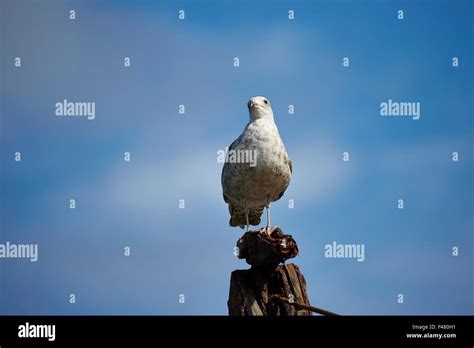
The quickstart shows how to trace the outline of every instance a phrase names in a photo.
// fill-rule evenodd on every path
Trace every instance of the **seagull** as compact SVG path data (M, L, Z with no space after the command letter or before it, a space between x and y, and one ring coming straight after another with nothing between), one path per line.
M254 163L246 163L226 160L223 167L221 179L224 200L228 205L230 216L229 226L245 228L248 232L250 225L259 225L265 207L267 214L267 224L264 230L269 236L273 230L270 220L270 205L282 197L290 182L292 171L292 165L274 120L273 112L270 103L266 97L258 96L250 99L247 104L250 118L242 133L229 147L228 152L250 154L250 156L241 156L237 158L252 158L252 153L255 159Z

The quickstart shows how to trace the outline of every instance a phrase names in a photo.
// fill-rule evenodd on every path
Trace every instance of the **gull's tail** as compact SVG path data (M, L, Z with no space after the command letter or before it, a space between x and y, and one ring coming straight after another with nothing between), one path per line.
M245 211L242 209L238 209L229 204L229 210L231 217L229 222L230 226L234 227L238 226L244 228L246 225ZM261 207L249 209L249 224L255 226L260 224L261 218L264 208L264 206Z

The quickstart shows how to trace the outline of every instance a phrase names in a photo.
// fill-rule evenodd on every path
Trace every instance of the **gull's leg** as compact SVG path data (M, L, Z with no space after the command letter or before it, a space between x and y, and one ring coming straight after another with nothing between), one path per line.
M270 219L270 203L266 205L267 215L267 224L266 226L267 228L271 226Z
M271 230L270 213L270 208L271 204L272 203L268 202L265 207L267 212L267 224L265 230L270 237Z
M246 232L250 231L249 230L249 209L247 208L245 208L244 213L245 211L246 225Z

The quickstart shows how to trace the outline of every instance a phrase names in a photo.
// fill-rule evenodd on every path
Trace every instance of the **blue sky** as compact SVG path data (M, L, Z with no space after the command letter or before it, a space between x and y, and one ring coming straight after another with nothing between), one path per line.
M307 281L309 297L314 305L342 314L473 314L473 69L472 43L473 3L468 1L117 1L4 1L0 3L1 55L0 242L39 243L39 261L0 259L0 314L226 314L230 272L249 267L233 256L233 248L242 231L228 226L229 215L220 190L221 164L217 163L217 151L229 145L240 133L248 120L246 101L254 95L264 95L271 101L277 124L294 166L293 180L283 198L272 206L272 221L298 240L300 255L292 261L299 265ZM63 100L96 102L96 120L55 117L54 104ZM389 99L421 103L421 119L380 117L379 104ZM333 242L365 244L365 261L324 258L324 246ZM186 21L177 20L178 9L186 9ZM126 164L122 159L124 151L131 151L132 161ZM77 209L68 209L69 198L77 199ZM296 10L295 21L287 20L288 9ZM124 56L131 57L132 67L123 68ZM14 68L13 59L21 56L22 68ZM68 20L68 10L76 9L76 20ZM405 20L396 19L397 9L404 9ZM186 105L186 115L178 115L178 104ZM131 246L131 257L123 256L123 246ZM21 163L12 160L16 151L23 153ZM451 59L459 56L460 67L452 68ZM342 67L342 57L350 58L350 68ZM350 162L342 162L342 152L350 152ZM287 105L295 104L295 115L288 115ZM76 294L77 304L68 304L70 293ZM450 160L453 151L459 152L460 162ZM240 57L240 68L233 68L233 57ZM178 209L178 199L186 200L186 209ZM452 246L459 246L459 257L452 256ZM395 204L404 198L405 208L400 211ZM186 304L177 302L180 293L186 295ZM405 294L403 305L396 302L399 293ZM288 209L288 199L295 200L295 209Z

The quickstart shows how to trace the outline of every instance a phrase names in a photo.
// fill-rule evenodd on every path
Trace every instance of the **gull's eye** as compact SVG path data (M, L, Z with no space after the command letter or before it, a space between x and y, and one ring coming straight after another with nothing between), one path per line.
M266 100L264 100L264 104L266 104L267 106L268 102L267 100Z

